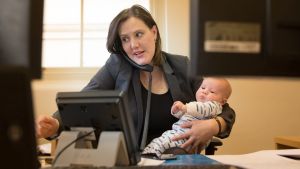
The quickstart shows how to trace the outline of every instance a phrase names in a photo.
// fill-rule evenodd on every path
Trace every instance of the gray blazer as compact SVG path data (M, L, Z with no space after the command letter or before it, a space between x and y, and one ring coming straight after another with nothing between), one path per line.
M133 119L135 128L137 132L137 138L140 138L141 131L143 126L143 108L141 92L141 85L139 77L139 72L140 70L132 66L129 62L125 60L123 56L115 54L111 54L105 65L98 71L83 90L83 91L102 90L118 90L125 91L127 94L128 106L129 110L132 114ZM202 81L202 77L192 78L188 77L187 73L189 61L188 57L177 55L170 54L163 52L164 62L162 66L171 95L174 101L178 100L186 103L191 101L195 101L195 94L200 85ZM227 104L223 107L223 111L220 116L224 118L228 126L227 130L220 134L219 137L223 138L229 135L233 124L235 120L235 113ZM56 118L62 123L60 119L59 112L55 112L54 117ZM62 125L60 125L60 132L62 129Z

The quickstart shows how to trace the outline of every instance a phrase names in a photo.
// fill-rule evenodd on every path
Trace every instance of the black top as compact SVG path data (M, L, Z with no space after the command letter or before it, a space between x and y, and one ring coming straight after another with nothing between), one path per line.
M147 139L146 143L148 144L153 139L160 136L164 131L172 129L172 124L176 122L178 119L171 115L171 107L173 103L173 100L169 91L169 89L166 93L162 94L156 94L152 93L151 96L151 102L150 111L149 122ZM144 110L143 112L145 117L146 108L147 102L147 95L148 91L142 84L142 94L143 106ZM164 103L162 107L162 104L160 103Z

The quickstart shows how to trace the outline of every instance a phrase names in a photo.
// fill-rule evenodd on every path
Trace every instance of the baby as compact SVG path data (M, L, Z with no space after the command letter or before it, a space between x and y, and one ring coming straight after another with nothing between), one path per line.
M174 123L171 130L166 131L159 137L154 139L147 145L142 154L153 154L159 157L163 154L165 150L174 147L178 147L188 140L186 139L176 141L172 141L172 137L185 133L190 128L181 128L180 125L186 122L194 120L207 119L214 118L222 112L222 107L227 101L231 94L232 89L229 83L226 79L220 78L204 78L204 79L200 87L196 93L196 101L185 104L179 101L175 101L171 109L171 114L180 120Z

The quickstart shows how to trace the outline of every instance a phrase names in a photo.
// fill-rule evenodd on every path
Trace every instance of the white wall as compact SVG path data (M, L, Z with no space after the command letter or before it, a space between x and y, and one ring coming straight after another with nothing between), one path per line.
M217 152L217 154L234 154L247 153L264 149L274 149L275 147L273 140L274 136L285 135L300 135L300 78L296 79L245 78L228 78L233 88L233 92L229 102L231 106L235 109L237 116L236 122L229 138L223 140L224 144ZM188 17L189 5L189 0L153 0L161 8L165 11L156 11L155 15L162 35L167 40L163 40L165 50L169 52L178 54L189 55L189 21ZM89 72L76 72L70 73L75 77L70 79L60 78L54 73L47 74L48 78L41 81L37 81L33 82L35 103L35 107L37 114L50 114L56 110L55 99L56 92L61 91L76 91L81 89L88 81L91 76L97 70L93 70Z
M66 70L62 69L53 69L49 70L44 70L42 80L34 80L32 83L34 102L34 108L37 116L40 115L50 115L57 110L55 99L57 92L75 91L79 91L88 83L91 78L96 72L99 69L70 69Z
M188 0L166 0L165 9L165 14L167 22L165 29L165 35L166 41L165 39L166 46L165 50L171 53L181 54L182 55L189 56L189 13L187 12L189 8L189 5Z
M232 83L233 91L232 96L229 100L230 105L235 109L237 117L231 136L227 139L224 140L224 146L220 149L219 153L226 154L230 153L233 154L247 153L264 149L275 149L274 139L275 136L290 135L300 135L300 125L299 121L300 117L300 79L270 79L248 78L250 79L242 78L229 78L231 85Z

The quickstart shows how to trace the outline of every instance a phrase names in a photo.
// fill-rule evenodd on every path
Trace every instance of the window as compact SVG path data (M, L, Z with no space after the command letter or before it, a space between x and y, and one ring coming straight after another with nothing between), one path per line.
M42 64L44 68L78 68L99 67L103 65L109 56L109 54L106 49L106 38L110 22L120 11L133 5L134 4L139 4L150 10L150 0L45 0L44 19L43 50L42 56L43 54Z

